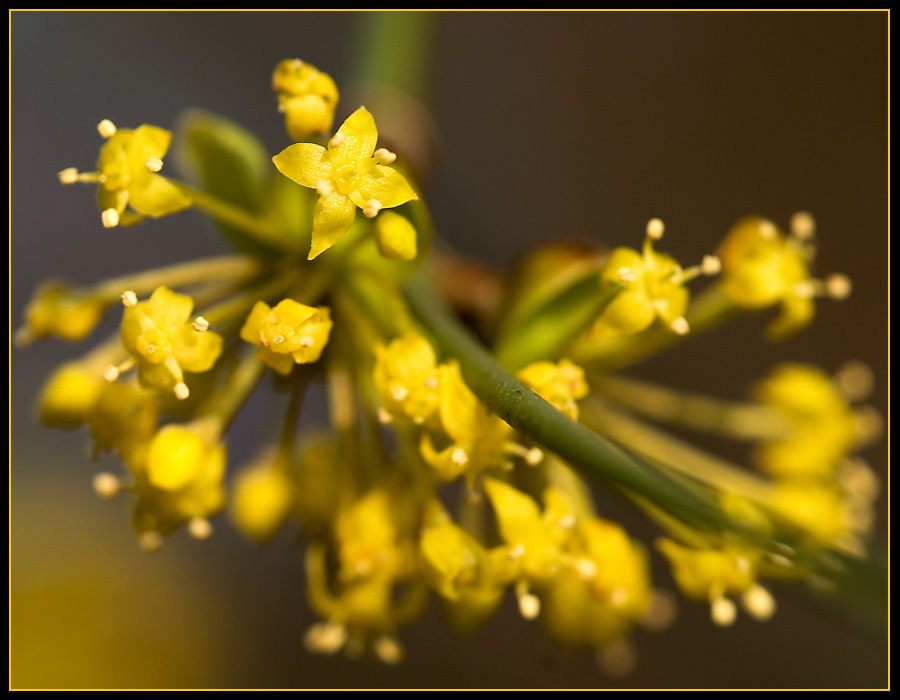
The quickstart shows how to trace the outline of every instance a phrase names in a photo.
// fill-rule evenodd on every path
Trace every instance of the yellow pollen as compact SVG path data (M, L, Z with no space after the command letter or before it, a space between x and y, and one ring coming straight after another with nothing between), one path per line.
M828 296L833 299L842 300L847 298L851 295L852 287L851 280L846 275L840 274L831 274L825 281L825 286Z
M333 623L320 623L310 627L304 637L304 644L307 649L312 652L326 654L334 654L342 648L347 640L347 630L341 625Z
M334 188L331 183L327 180L322 179L317 181L316 186L316 190L319 195L326 198L331 196L334 192Z
M662 220L658 218L653 218L647 223L646 232L647 237L653 240L660 240L663 236L665 226Z
M701 271L706 275L711 276L717 274L721 271L721 262L717 255L705 255L701 264Z
M98 123L97 128L98 132L102 138L108 139L116 133L117 129L114 123L108 119L103 119Z
M808 212L797 212L792 217L790 223L791 232L797 238L803 240L808 240L814 237L816 225L813 217Z
M146 161L145 165L150 172L158 172L162 169L163 165L163 161L158 158L151 158Z
M535 466L539 464L543 461L544 457L544 452L539 448L536 447L529 449L525 456L525 462L531 466Z
M776 609L775 599L768 590L757 584L753 586L743 593L742 598L742 602L746 610L754 617L759 620L767 620L772 617Z
M382 208L382 203L378 200L373 198L365 202L365 206L363 210L364 215L368 218L374 218L379 213Z
M92 485L94 490L97 495L105 500L111 500L119 493L121 486L119 479L113 474L107 472L103 472L95 475L92 481Z
M101 222L104 228L113 228L118 226L120 218L117 210L113 208L105 209L101 214Z
M407 388L399 384L395 384L390 387L390 392L393 399L399 402L404 400L408 396L408 392Z
M63 170L58 173L59 180L62 184L66 185L75 183L78 179L78 173L77 168L71 167Z
M193 517L188 524L188 530L193 538L199 540L206 540L211 537L213 530L211 523L207 519L199 517Z
M679 335L687 335L690 331L690 327L686 318L682 316L672 320L669 326L673 332Z
M138 541L141 548L148 553L153 553L157 551L161 548L163 541L162 535L158 532L154 531L148 531L140 534Z
M734 602L724 597L715 598L711 603L711 619L717 626L726 627L732 625L736 619L737 609Z
M380 406L377 412L377 417L380 424L386 425L392 423L392 418L389 412L385 408Z
M131 290L126 290L121 294L121 298L122 304L126 307L130 307L134 306L138 303L138 299L136 293Z
M466 451L460 447L456 447L452 452L450 458L453 463L459 466L464 466L468 461L468 457Z
M331 148L338 148L343 145L346 139L345 135L339 132L334 135L330 141L329 146Z
M379 164L389 165L396 160L396 154L385 148L378 148L373 154L373 156Z
M208 321L202 316L197 316L192 325L195 330L199 332L203 332L208 330L210 325Z
M174 393L177 399L184 400L188 398L190 394L190 391L187 385L183 382L180 382L175 385L174 389Z
M115 382L118 378L120 373L118 368L114 365L110 364L102 371L102 376L105 381L109 383Z
M541 603L539 598L535 595L519 589L517 586L518 605L520 613L525 620L534 620L539 616L541 608Z
M635 281L635 276L634 272L631 268L623 267L618 270L617 273L620 280L624 283L629 283Z
M595 563L591 560L585 557L578 558L575 563L575 568L579 577L585 580L591 580L595 578L598 572L598 569Z

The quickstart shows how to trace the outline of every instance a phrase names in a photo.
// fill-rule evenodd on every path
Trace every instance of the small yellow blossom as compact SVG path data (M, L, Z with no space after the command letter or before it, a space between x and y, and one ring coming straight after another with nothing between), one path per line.
M278 456L268 452L264 457L238 475L235 480L230 508L233 520L242 533L261 544L270 540L282 526L290 512L293 498L293 484Z
M40 287L25 311L26 325L17 335L17 341L21 344L26 344L34 339L43 340L56 335L66 341L74 342L82 340L92 332L108 307L108 302L92 294L75 289L62 282L48 282Z
M42 424L48 427L67 429L75 429L85 424L89 419L92 410L97 402L106 383L95 369L77 361L60 366L45 384L40 403L40 419Z
M796 364L788 364L778 367L772 375L758 387L757 394L761 402L776 409L783 415L789 426L788 434L782 438L765 441L757 450L758 461L767 472L778 477L827 479L833 475L838 465L850 452L860 437L856 417L832 379L816 367Z
M418 424L425 423L438 410L438 396L439 374L435 352L429 342L415 332L410 332L385 346L380 345L375 348L376 358L374 373L374 382L381 404L391 417L406 416Z
M834 544L853 536L852 527L845 498L838 488L814 482L804 481L781 481L775 487L775 493L772 506L775 512L818 542L825 544Z
M69 168L59 175L64 184L79 181L99 183L98 199L104 227L135 224L146 216L159 217L174 213L191 206L191 199L174 184L158 173L171 141L171 133L156 126L142 125L135 130L118 129L107 119L97 127L102 136L108 139L101 150L97 166L98 173L80 173Z
M260 346L256 356L281 374L287 375L295 365L317 362L328 341L332 325L328 307L313 307L298 303L292 299L284 299L273 308L261 301L256 303L240 331L240 336L243 340Z
M392 208L418 198L402 174L386 165L394 160L394 154L382 149L375 151L378 135L373 116L362 106L348 118L330 141L327 149L312 143L293 144L272 159L281 173L302 186L317 190L320 196L314 214L311 249L307 258L313 259L336 243L349 229L354 221L357 207L362 209L367 217L374 218L381 209Z
M417 233L415 228L407 218L392 212L384 212L375 220L375 240L380 253L386 258L396 260L413 260L417 254Z
M517 375L519 379L552 405L573 420L578 420L578 407L576 401L588 395L589 388L584 378L584 371L569 360L563 359L558 364L546 361L534 363L520 371Z
M330 131L336 106L338 101L338 90L332 78L311 65L298 59L285 59L277 65L272 77L272 89L277 94L279 111L284 112L286 129L291 138L298 140L304 139L315 133L324 133Z
M125 348L137 362L140 381L144 386L174 391L179 398L187 398L188 390L184 380L183 371L197 373L209 370L221 354L224 339L216 333L209 331L197 331L190 321L193 303L190 297L175 293L165 287L158 287L149 299L126 307L122 323L122 332Z
M157 429L159 413L158 403L153 393L145 390L135 384L120 382L118 383L106 383L91 411L90 418L90 430L95 446L95 453L107 450L116 450L124 463L132 468L142 469L146 461L146 454L151 440Z

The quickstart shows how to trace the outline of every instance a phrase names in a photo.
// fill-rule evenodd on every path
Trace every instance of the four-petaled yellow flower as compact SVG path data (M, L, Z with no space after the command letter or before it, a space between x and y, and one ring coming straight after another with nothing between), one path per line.
M261 301L256 303L239 334L243 340L260 346L256 356L281 374L287 375L295 364L305 364L317 361L328 341L332 325L328 307L312 307L301 304L291 299L284 299L273 308Z
M375 151L378 135L373 116L362 106L348 118L330 141L327 148L311 143L293 144L272 159L281 173L301 185L316 190L320 196L314 214L311 249L307 258L313 259L332 246L347 232L354 222L357 206L369 218L375 217L381 209L395 207L418 198L404 176L386 165L395 160L395 155L385 149Z

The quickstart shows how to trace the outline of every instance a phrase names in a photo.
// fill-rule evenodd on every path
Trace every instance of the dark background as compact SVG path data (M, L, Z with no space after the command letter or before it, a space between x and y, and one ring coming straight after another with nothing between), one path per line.
M889 268L888 13L460 13L444 15L436 39L432 107L441 138L442 163L427 189L440 234L457 251L504 267L538 240L575 237L615 245L639 246L647 219L660 216L668 226L661 248L688 264L711 252L734 221L747 214L764 214L785 226L793 211L810 210L820 226L819 274L842 270L853 279L854 294L846 303L821 303L815 324L795 339L771 347L760 339L764 320L750 317L641 367L643 377L736 399L778 360L809 361L832 371L849 358L867 361L880 379L872 401L885 415L888 401ZM637 673L622 682L600 675L589 652L561 653L545 644L535 626L519 619L509 599L499 619L469 640L451 638L432 611L423 623L401 632L409 657L397 668L311 656L302 649L302 633L313 620L305 605L301 558L285 537L261 552L240 542L223 517L211 542L201 545L180 534L151 558L135 546L124 499L108 505L92 496L85 435L42 431L34 420L33 403L44 377L61 361L85 350L50 342L11 355L11 686L16 687L776 687L887 687L888 658L882 645L858 636L788 592L779 595L780 612L766 625L741 616L734 628L722 631L709 623L705 606L685 603L675 627L663 634L637 633ZM11 323L16 328L33 287L49 276L85 282L226 250L193 212L126 230L102 230L92 190L60 186L55 173L67 166L92 169L100 143L94 127L102 117L128 128L145 122L171 128L184 108L199 106L232 118L259 135L273 154L288 144L268 85L272 68L284 57L301 57L343 81L359 41L357 13L11 13ZM231 436L231 465L246 460L269 415L265 391ZM888 452L884 444L866 453L886 481ZM619 518L619 507L600 501L601 512ZM657 559L654 572L665 583L666 569ZM884 505L879 531L887 533ZM357 107L344 101L342 116Z

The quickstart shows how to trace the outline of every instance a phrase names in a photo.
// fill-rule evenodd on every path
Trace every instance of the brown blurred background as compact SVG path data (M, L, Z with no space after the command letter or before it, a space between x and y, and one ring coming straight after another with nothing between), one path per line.
M614 245L640 245L646 220L658 215L668 226L661 248L688 264L711 252L735 219L761 213L784 225L795 210L811 211L820 226L819 274L842 270L853 279L854 294L846 303L821 303L816 324L796 338L773 347L760 340L764 318L747 318L640 367L640 375L680 387L736 398L780 360L816 362L831 372L851 357L869 362L880 379L872 402L886 415L888 400L889 266L888 13L460 13L445 14L435 37L432 107L441 136L442 164L427 188L440 234L458 252L504 267L539 240L573 237ZM779 613L766 625L742 616L732 630L713 628L704 606L685 603L674 627L664 634L637 633L638 669L624 681L602 676L587 651L564 653L549 647L508 601L499 618L471 639L457 640L443 630L433 609L425 621L401 633L409 658L398 668L308 655L300 642L312 617L305 604L301 558L286 535L262 551L244 544L221 517L213 541L201 545L180 534L153 557L138 550L128 523L128 499L105 504L91 494L90 476L114 462L90 463L84 434L41 431L34 418L34 399L51 368L85 349L50 343L12 353L11 566L11 687L887 687L887 649L823 615L790 590L779 596ZM232 118L259 135L273 154L288 144L269 86L270 71L281 58L300 57L333 74L341 86L358 42L357 13L124 13L12 12L11 21L11 315L14 328L33 288L45 277L61 276L80 283L226 250L209 227L191 212L125 230L103 230L90 189L60 186L55 174L64 167L92 168L100 142L94 127L102 117L128 128L147 122L171 128L184 108L201 107ZM231 434L231 464L246 460L269 417L271 397L261 391ZM654 531L616 505L601 501L601 513L626 519L651 539ZM886 481L887 442L866 453ZM879 532L886 535L886 506L882 505ZM668 575L656 560L657 579Z

